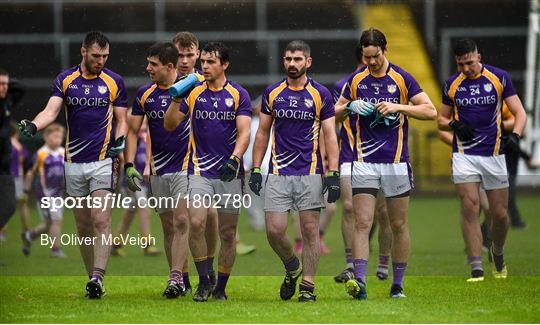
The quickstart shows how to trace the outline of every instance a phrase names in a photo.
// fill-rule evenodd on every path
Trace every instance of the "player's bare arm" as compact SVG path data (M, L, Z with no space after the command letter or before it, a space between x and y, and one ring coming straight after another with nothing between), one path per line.
M126 140L125 159L126 162L133 162L134 160L137 148L138 136L137 136L143 122L144 116L135 115L129 114L127 125L128 129ZM147 147L149 144L147 142Z
M518 134L516 135L522 136L523 131L526 125L527 117L523 106L521 101L517 95L513 95L508 97L504 99L507 105L515 120L512 132Z
M338 171L339 163L339 149L337 141L337 137L335 131L335 118L331 117L322 121L321 127L323 132L326 152L326 156L328 160L328 171Z
M36 116L32 122L36 125L38 131L42 130L55 121L62 108L63 103L63 99L59 97L55 96L51 96L45 108Z
M238 133L237 134L235 147L233 151L233 155L237 157L242 157L247 149L249 144L251 127L251 117L247 116L237 116L236 121L236 125Z
M335 105L335 121L337 122L341 122L345 119L347 115L347 111L346 107L349 103L350 101L341 95Z
M439 109L438 119L437 121L439 130L444 131L450 131L452 130L449 124L452 120L452 107L444 104L442 104L440 110Z
M273 117L269 115L264 114L260 114L259 117L260 118L259 125L256 135L255 140L253 147L253 155L252 153L253 161L253 167L260 167L265 154L269 139L271 129L273 121Z
M164 127L167 131L171 132L175 130L178 126L185 118L185 114L179 111L180 102L178 102L174 100L172 100L165 114L164 121Z
M113 106L113 113L116 120L116 126L115 135L117 139L122 136L126 136L128 128L127 123L127 108L125 107L119 107L115 106L114 108Z
M406 105L387 102L381 102L374 106L383 116L394 113L401 113L409 117L421 120L435 120L437 117L437 112L433 104L429 98L426 93L422 92L409 99L412 105Z

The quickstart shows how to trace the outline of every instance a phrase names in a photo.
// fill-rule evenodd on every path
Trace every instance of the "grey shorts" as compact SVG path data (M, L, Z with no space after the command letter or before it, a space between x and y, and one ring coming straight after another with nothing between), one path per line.
M322 191L323 187L322 179L322 175L313 175L293 176L277 175L269 174L265 186L265 199L264 210L268 212L286 212L292 209L297 211L301 211L320 208L324 207Z
M16 176L15 178L14 176L15 192L15 196L17 201L21 200L23 197L25 193L24 190L24 181L23 176Z
M405 193L413 188L412 173L409 164L405 162L395 163L369 163L357 161L353 163L352 182L352 189L365 188L381 189L386 197L393 197Z
M161 175L150 175L149 197L150 196L158 199L159 204L156 210L159 214L171 211L175 208L175 204L180 199L184 199L184 197L187 193L187 186L188 182L187 177L184 173L178 172L174 173ZM165 200L161 198L172 198L172 200Z
M212 199L212 206L217 207L219 213L239 214L240 206L235 207L235 202L239 202L233 198L242 198L242 179L235 179L229 182L224 182L219 179L212 179L201 176L193 175L189 175L188 180L188 188L190 204L194 202L195 199L203 200Z
M107 158L100 161L85 163L73 163L65 162L64 172L65 174L66 190L67 196L78 197L83 197L88 195L97 190L104 189L113 192L116 187L118 175L118 159Z

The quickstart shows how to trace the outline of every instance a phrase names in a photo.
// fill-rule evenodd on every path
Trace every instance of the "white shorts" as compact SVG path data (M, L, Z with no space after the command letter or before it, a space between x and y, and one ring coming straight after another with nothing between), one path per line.
M24 177L22 176L18 176L14 177L15 192L15 196L17 201L21 200L25 193L24 192Z
M350 162L345 162L347 163L342 163L340 166L340 177L351 177L352 173L352 163Z
M63 207L61 207L55 208L55 211L51 210L54 208L42 208L40 202L42 200L36 200L37 210L42 220L48 220L59 221L63 219Z
M160 198L172 198L176 205L178 199L184 199L184 197L187 193L188 183L188 176L182 172L175 172L177 173L172 173L160 175L150 175L150 181L149 196L160 199L158 202L163 202L155 210L160 214L171 211L176 207L171 205L172 201L163 200Z
M68 196L77 197L83 197L88 195L97 190L104 189L113 192L116 187L118 175L118 159L107 158L100 161L85 163L73 163L65 162L64 170L66 186L66 192Z
M405 162L397 163L369 163L356 161L353 163L352 182L352 189L363 188L382 189L385 197L392 197L405 193L413 188L412 172L409 163Z
M452 174L454 184L473 183L480 183L485 190L489 190L506 188L509 186L507 169L504 155L492 156L481 156L453 153L452 158Z

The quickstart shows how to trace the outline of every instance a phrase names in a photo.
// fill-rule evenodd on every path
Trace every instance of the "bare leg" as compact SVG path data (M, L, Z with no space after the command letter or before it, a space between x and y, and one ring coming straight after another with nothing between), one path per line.
M320 254L319 219L320 215L320 211L306 210L300 211L299 216L301 226L303 242L302 260L303 270L303 280L308 281L313 285L315 277Z
M94 235L94 228L91 213L91 209L88 207L83 207L79 208L74 208L73 210L75 218L76 223L76 227L78 232L79 237L92 238ZM94 245L83 245L85 244L79 246L80 252L83 259L88 276L92 275L94 263Z

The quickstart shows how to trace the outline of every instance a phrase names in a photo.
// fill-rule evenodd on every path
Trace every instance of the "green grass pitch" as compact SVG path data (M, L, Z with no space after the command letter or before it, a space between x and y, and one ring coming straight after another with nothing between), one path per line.
M540 222L538 215L540 204L538 197L519 197L519 206L528 225L525 230L510 230L505 250L509 276L507 280L496 280L491 276L489 264L485 255L486 281L478 283L465 283L469 273L459 226L459 207L457 198L411 198L409 221L411 236L411 254L405 282L406 299L394 300L388 298L390 281L381 282L372 276L368 277L368 301L354 301L345 292L343 285L334 283L332 277L344 268L343 247L339 226L341 215L337 213L325 237L332 254L321 256L316 286L317 302L313 304L298 304L295 297L290 301L284 302L279 299L279 286L282 280L282 265L267 243L265 232L255 232L249 229L246 217L242 214L239 228L242 241L257 245L257 252L247 256L238 256L228 288L229 302L194 303L189 297L169 301L161 297L167 277L167 265L164 257L145 257L139 247L127 247L127 257L111 257L105 282L108 296L98 302L84 299L84 287L87 280L83 275L83 266L77 247L64 247L68 260L54 260L49 257L49 249L34 243L30 257L24 257L21 252L19 216L15 215L8 225L7 242L0 244L0 323L275 323L540 323ZM64 216L64 232L73 233L75 228L71 211ZM153 234L161 247L161 229L158 218L154 215L152 223ZM368 273L374 275L377 245L375 239ZM191 266L191 283L196 285L195 268ZM136 235L139 222L134 222L130 231ZM31 210L33 225L38 222L35 211ZM114 211L115 224L119 218L121 211Z

